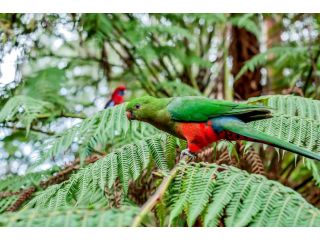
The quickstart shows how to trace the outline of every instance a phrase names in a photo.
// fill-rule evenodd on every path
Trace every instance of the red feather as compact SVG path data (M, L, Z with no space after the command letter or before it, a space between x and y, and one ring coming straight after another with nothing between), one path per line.
M126 87L123 85L121 85L117 87L112 94L111 99L114 103L114 105L116 105L120 104L124 102L124 95L121 95L120 92L122 92L126 90Z
M240 135L234 133L229 131L222 131L218 133L214 130L212 121L209 121L205 123L186 122L177 124L177 129L180 133L180 134L184 136L188 143L188 148L190 152L195 153L200 151L214 142L218 141L222 139L229 140L250 140L250 139Z
M111 98L106 104L104 108L106 109L106 108L120 104L124 102L124 95L126 88L124 85L120 85L114 90L111 96Z

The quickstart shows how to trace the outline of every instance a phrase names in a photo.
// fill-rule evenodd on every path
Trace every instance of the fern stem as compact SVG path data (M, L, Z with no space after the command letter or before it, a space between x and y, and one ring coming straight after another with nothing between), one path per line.
M30 127L30 131L44 134L51 136L55 134L54 132L48 131L44 131L40 129L35 129L37 128ZM27 132L29 130L25 127L19 127L6 125L4 126L3 127L3 128L7 128L19 131L23 131Z
M80 114L75 113L61 112L61 113L54 116L58 117L62 117L73 118L85 119L87 118L84 114L80 113ZM38 114L36 117L38 119L46 119L51 117L52 115L52 113L46 113L42 114Z
M149 198L147 202L143 205L140 212L135 218L133 222L132 227L136 227L140 226L141 223L144 218L154 207L161 199L164 194L168 188L170 184L175 177L178 172L179 169L180 171L181 164L177 164L163 180L158 188L151 198Z

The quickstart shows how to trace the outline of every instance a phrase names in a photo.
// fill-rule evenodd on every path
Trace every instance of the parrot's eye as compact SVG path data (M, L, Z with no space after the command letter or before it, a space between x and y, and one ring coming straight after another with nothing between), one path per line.
M140 104L136 104L135 107L135 109L140 109L141 105L140 107Z

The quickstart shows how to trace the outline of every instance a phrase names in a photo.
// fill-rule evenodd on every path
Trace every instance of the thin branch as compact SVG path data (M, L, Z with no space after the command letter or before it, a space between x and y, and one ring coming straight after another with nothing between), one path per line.
M11 192L13 191L8 191L6 192L5 190L4 192L0 192L0 199L3 198L10 197L11 196L18 195L22 192L21 191Z
M30 131L31 131L40 133L52 136L52 135L56 134L54 132L50 131L49 132L41 130L42 129L36 129L32 127L31 126ZM26 131L27 131L27 128L26 127L22 127L10 126L6 125L4 126L3 127L3 128L7 128L15 130Z
M309 176L303 180L302 181L302 182L292 188L296 191L297 191L299 190L309 183L315 178L311 175L312 176Z
M75 113L71 113L63 112L58 116L64 117L75 118L86 119L86 115L85 115L81 113L79 114Z
M182 165L178 164L170 171L169 175L164 178L161 184L156 191L148 200L142 207L140 212L135 218L133 222L132 227L136 227L140 226L144 218L154 207L161 199L175 177L180 169L181 166Z
M22 191L21 195L19 197L7 210L7 211L11 211L13 212L18 210L23 204L27 200L32 197L33 194L36 190L36 188L32 186L33 187L31 187L27 189Z
M99 57L89 56L76 56L58 55L53 53L49 53L47 54L38 55L37 57L30 57L30 59L35 60L36 60L40 57L49 57L61 59L77 60L82 61L90 61L100 63L108 60L107 59L106 57L97 58ZM113 63L109 63L110 66L113 67L119 67L123 68L123 66L118 64Z
M55 115L52 113L41 114L37 115L37 119L44 119L48 118L52 116L59 117L64 117L75 118L86 119L86 116L85 115L81 113L79 114L75 113L61 112L60 114L56 115Z

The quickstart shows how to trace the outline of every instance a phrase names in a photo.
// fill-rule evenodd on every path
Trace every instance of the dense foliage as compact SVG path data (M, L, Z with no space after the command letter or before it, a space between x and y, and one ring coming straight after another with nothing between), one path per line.
M125 115L125 103L108 109L103 108L113 88L121 83L127 86L126 100L146 94L160 97L190 95L201 95L213 98L245 101L250 104L261 104L272 108L274 118L250 122L248 126L320 154L320 103L318 95L320 67L319 15L300 14L49 14L0 14L0 52L4 64L10 54L16 55L15 78L0 84L0 226L320 226L320 163L265 145L241 141L216 143L199 154L196 159L180 158L180 151L186 148L186 142L169 135L145 123L135 121L129 122Z

